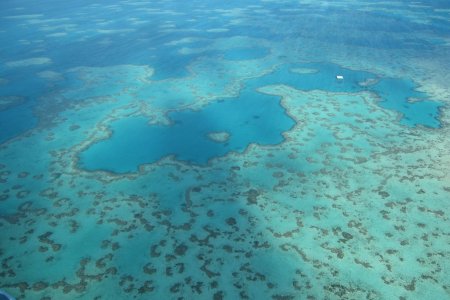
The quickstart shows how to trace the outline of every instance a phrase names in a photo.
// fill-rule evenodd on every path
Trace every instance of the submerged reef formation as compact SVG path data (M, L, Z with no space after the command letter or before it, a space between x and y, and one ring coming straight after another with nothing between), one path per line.
M207 134L208 138L214 141L219 143L223 143L227 142L230 138L230 134L227 132L211 132Z
M21 104L24 100L22 97L14 96L2 96L4 97L0 97L0 111L6 110L17 105Z
M448 65L448 10L433 2L422 4L341 1L337 3L263 1L250 3L162 2L117 1L111 4L54 3L52 8L25 2L20 7L14 3L1 4L0 48L5 56L0 62L0 288L19 299L326 299L447 299L450 294L450 205L450 97Z

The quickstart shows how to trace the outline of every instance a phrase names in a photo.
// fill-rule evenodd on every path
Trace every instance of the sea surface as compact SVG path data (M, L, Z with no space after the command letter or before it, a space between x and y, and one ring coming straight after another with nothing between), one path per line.
M185 1L165 0L59 1L3 0L0 9L0 290L21 299L450 299L450 1L413 1L339 0Z

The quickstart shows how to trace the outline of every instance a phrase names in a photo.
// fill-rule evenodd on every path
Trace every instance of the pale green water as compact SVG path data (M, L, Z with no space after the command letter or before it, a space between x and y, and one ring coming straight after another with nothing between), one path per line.
M158 1L146 2L129 1L60 3L55 1L39 4L26 0L0 3L0 261L0 289L21 299L450 299L450 209L450 150L448 106L450 101L449 7L447 2L272 1L223 3Z

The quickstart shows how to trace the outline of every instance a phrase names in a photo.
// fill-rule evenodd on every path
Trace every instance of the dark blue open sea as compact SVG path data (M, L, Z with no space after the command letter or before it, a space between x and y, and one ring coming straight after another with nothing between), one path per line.
M0 2L0 299L275 299L450 299L450 4L449 0L387 1L234 0L226 1L125 0L61 1L4 0Z

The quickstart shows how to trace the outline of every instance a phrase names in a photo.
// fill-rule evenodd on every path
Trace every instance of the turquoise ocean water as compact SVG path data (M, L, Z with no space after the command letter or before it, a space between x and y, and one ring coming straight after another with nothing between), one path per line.
M446 1L235 1L55 1L8 0L0 2L0 290L22 299L450 299L450 3Z

